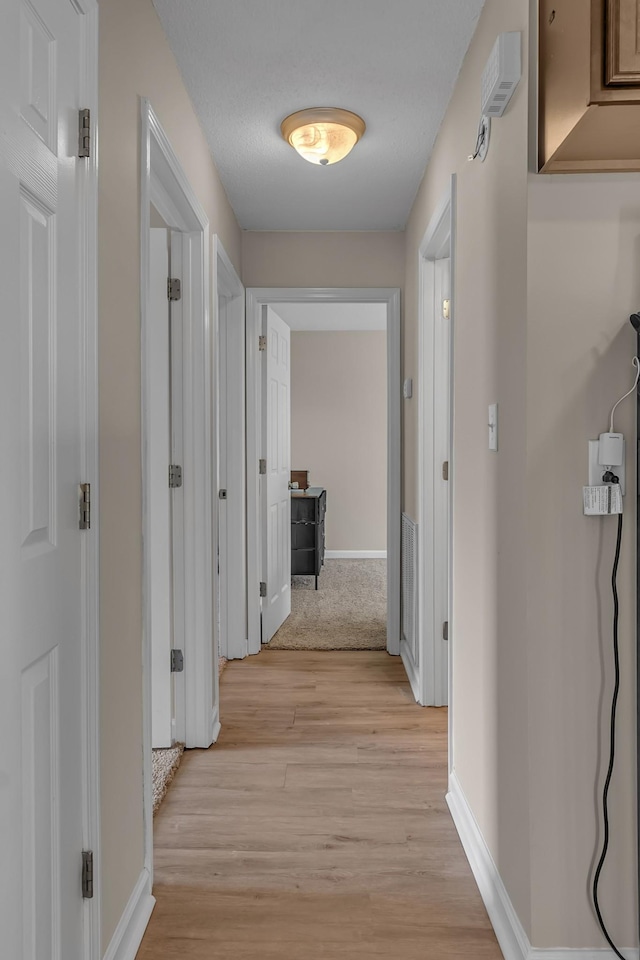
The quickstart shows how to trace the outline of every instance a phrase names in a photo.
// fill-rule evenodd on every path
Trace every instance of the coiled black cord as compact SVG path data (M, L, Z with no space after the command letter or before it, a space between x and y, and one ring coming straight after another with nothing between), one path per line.
M616 547L611 581L614 607L613 624L613 637L615 677L611 709L610 730L610 746L609 763L603 791L602 803L604 828L602 851L594 875L592 896L595 910L599 925L606 940L616 956L621 960L625 960L624 956L616 946L611 937L604 921L599 904L598 891L600 877L607 855L609 844L609 828L608 795L614 768L616 744L616 720L620 683L620 665L618 631L619 605L617 587L617 573L620 555L623 523L623 515L619 513Z

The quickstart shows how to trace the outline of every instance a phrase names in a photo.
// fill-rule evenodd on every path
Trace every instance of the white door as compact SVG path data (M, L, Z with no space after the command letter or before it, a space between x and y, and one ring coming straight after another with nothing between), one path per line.
M434 432L435 464L435 504L434 517L438 562L434 570L435 638L435 652L434 667L436 674L434 687L436 706L447 705L448 694L448 630L441 627L449 619L449 552L450 498L449 469L443 470L441 464L449 463L451 425L450 398L451 330L449 307L451 295L450 274L450 258L435 260L435 326L434 337L435 371L434 393L435 403Z
M78 110L82 108L80 80L84 54L82 15L70 0L9 0L3 4L0 38L0 168L2 332L0 355L0 430L3 460L0 506L0 721L3 734L0 749L0 923L3 956L18 960L82 960L82 902L80 881L83 821L83 598L85 571L83 539L95 534L79 528L81 470L83 450L84 344L81 169L88 161L78 159Z
M218 294L217 396L218 476L218 540L217 617L219 654L230 659L242 658L247 655L247 626L246 571L247 561L246 538L246 498L245 417L246 413L245 348L245 323L243 298L236 291L233 297Z
M263 384L264 450L266 461L266 474L263 478L263 514L266 530L263 548L263 579L266 584L266 596L262 604L262 639L265 644L270 640L291 612L291 514L289 484L290 476L290 330L270 306L264 306L264 331L266 338L266 348L264 352Z
M171 461L170 422L170 310L167 292L167 279L169 275L169 233L166 228L155 228L150 231L149 313L150 321L148 378L149 376L148 444L150 536L148 545L150 602L149 606L152 661L152 747L169 747L173 738L173 689L170 661L172 642L171 492L168 481L169 465Z
M228 602L229 584L228 498L234 493L230 488L228 473L228 395L230 383L227 344L227 299L218 293L218 327L216 397L217 425L216 423L218 480L217 484L218 496L217 509L218 529L217 544L217 621L218 654L222 657L229 658L229 617L230 611Z

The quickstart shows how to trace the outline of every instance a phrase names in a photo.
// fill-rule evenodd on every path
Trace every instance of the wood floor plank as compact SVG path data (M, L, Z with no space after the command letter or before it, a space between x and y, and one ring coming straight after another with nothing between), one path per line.
M221 678L222 736L211 749L188 751L154 823L156 905L137 960L392 960L500 960L501 954L446 806L447 766L447 710L419 708L414 701L400 661L383 652L265 651L259 656L228 664Z

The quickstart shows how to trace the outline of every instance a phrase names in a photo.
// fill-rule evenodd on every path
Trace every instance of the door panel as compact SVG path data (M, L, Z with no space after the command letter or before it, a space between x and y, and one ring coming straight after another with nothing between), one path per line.
M636 86L640 85L640 0L608 0L605 21L605 81L607 85L614 85Z
M28 960L82 960L82 914L80 882L83 812L83 608L84 580L83 539L93 534L79 529L79 484L90 478L81 475L83 437L81 432L83 319L80 309L82 251L78 240L81 209L77 152L81 69L83 62L81 15L70 0L7 0L0 37L0 205L3 215L0 281L3 292L3 342L0 354L0 413L4 461L0 527L0 609L2 613L2 649L0 659L0 722L5 733L0 753L0 923L3 955Z
M170 653L172 644L171 563L171 492L168 485L168 468L171 461L170 428L170 354L169 303L167 296L167 279L169 275L168 231L164 228L150 229L150 265L149 314L151 321L149 336L149 383L148 440L150 541L148 546L150 566L150 628L152 659L152 747L170 747L172 739L173 700L170 667Z
M263 485L267 535L264 566L264 578L267 584L267 596L263 603L263 642L268 642L291 613L291 535L289 482L290 478L290 329L268 305L264 308L265 318L264 330L267 340L264 379L265 448L267 452L267 470Z
M449 315L445 316L444 302L451 299L451 269L449 257L435 261L435 288L436 292L434 344L435 354L435 380L434 387L435 409L434 425L435 435L435 506L436 540L439 545L437 566L434 571L435 637L435 662L436 680L434 687L436 694L435 706L446 706L448 687L448 641L444 639L442 626L449 616L449 548L450 498L450 483L439 466L450 459L450 349L451 331Z

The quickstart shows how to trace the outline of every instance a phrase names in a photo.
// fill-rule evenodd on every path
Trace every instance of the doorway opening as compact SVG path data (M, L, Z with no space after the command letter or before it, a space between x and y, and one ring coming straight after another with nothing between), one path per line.
M209 223L148 100L142 100L141 187L141 306L143 521L143 789L146 883L150 900L153 871L153 747L170 751L175 744L207 748L218 736L219 724L213 665L212 540L211 352L209 297Z
M327 540L326 562L366 559L384 561L385 551L387 607L384 646L390 654L399 654L400 602L400 512L401 488L400 399L400 302L398 289L338 289L268 288L247 290L247 420L248 464L256 462L255 474L248 468L248 532L249 652L256 652L275 634L291 611L292 576L307 570L306 563L322 552L325 522L334 544ZM318 461L311 477L312 487L305 493L289 490L289 481L298 482L290 470L308 472L310 463L290 463L290 399L291 344L308 382L313 369L319 409L322 405L321 383L323 362L320 355L308 356L309 349L331 351L329 343L310 343L320 309L330 310L337 330L317 332L319 338L333 334L346 337L376 323L383 332L386 373L377 396L382 395L386 422L386 460L385 535L386 542L376 548L354 543L342 548L336 523L341 509L349 512L350 494L369 479L345 464L341 475L339 462L330 467L330 459L339 460L340 443L349 444L349 436L338 438L338 431L345 432L350 418L344 416L344 431L337 422L334 449L325 446L325 462ZM296 392L296 411L291 407L295 446L309 461L313 445L304 442L304 423L300 423L304 384L298 384L294 373L293 387ZM327 522L325 513L331 510L331 493L320 471L334 479L336 511ZM331 384L330 351L325 358L326 389L335 391L338 384ZM334 319L343 308L352 319L339 323ZM315 577L322 567L315 566L311 583L315 593ZM353 437L352 446L357 448L360 437ZM349 520L343 512L340 528ZM296 523L290 522L293 503ZM316 556L303 558L306 551ZM355 366L350 379L356 380ZM338 493L344 482L343 497ZM349 332L348 322L356 327Z
M387 650L387 440L388 418L386 305L353 303L275 304L263 308L288 327L290 366L290 491L285 488L284 497L290 497L290 553L286 560L284 582L290 589L290 615L273 620L268 593L263 618L263 643L269 643L269 649L300 650ZM267 432L271 394L263 389ZM263 366L269 366L269 332ZM268 482L270 442L265 443ZM270 587L271 571L265 577Z

